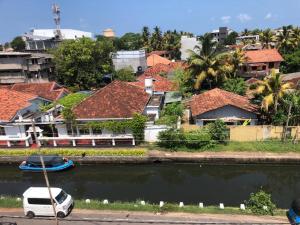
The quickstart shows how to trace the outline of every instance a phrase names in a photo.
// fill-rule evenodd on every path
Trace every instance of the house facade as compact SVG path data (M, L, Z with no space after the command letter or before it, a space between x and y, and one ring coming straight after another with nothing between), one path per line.
M147 65L146 54L145 50L139 50L135 51L116 51L118 52L112 54L112 59L115 70L119 70L125 68L132 67L132 68L135 73L138 72L142 72L146 70L147 69Z
M273 68L277 74L279 71L280 64L283 60L282 56L280 54L277 49L262 49L260 50L253 50L245 51L245 62L242 67L241 67L239 72L240 76L241 76L245 78L263 78L268 75L271 71Z
M194 123L199 126L203 126L218 119L223 120L226 124L231 125L241 125L246 122L254 126L257 122L257 109L255 105L251 104L248 98L243 96L238 95L221 89L216 88L198 95L193 96L190 102L190 107L192 118Z

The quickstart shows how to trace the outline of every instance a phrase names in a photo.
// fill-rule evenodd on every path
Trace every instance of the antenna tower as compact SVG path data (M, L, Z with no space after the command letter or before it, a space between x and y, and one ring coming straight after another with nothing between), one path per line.
M52 6L52 10L54 18L55 26L56 24L55 36L56 38L61 39L62 37L60 27L60 9L59 5L58 5L54 3Z

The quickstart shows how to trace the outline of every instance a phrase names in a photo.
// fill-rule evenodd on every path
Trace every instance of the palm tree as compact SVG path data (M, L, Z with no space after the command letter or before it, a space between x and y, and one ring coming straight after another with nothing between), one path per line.
M163 40L162 33L159 27L157 25L154 29L154 33L153 31L150 41L151 46L152 50L162 50L163 46Z
M264 30L264 31L260 33L260 41L263 47L264 48L268 49L271 48L271 43L275 42L276 40L275 34L270 30L272 29L268 29Z
M235 50L231 55L231 63L233 67L233 76L234 78L237 77L237 73L242 66L246 60L245 54L243 50L238 48L238 49Z
M274 105L274 110L275 114L277 113L278 109L278 105L279 101L284 95L292 87L291 83L283 83L281 74L280 73L276 73L275 70L272 70L271 74L258 84L256 91L257 94L262 94L263 98L261 106L265 111L269 111L270 106Z
M251 34L251 33L246 27L241 33L242 36L247 36Z
M280 51L280 52L284 54L288 52L288 51L294 47L295 42L293 41L292 34L292 30L288 29L288 27L284 26L283 25L283 29L280 33L277 38L277 47Z
M190 49L190 57L188 60L190 67L192 73L196 80L195 85L195 89L199 89L201 86L202 82L207 78L211 87L211 80L217 80L219 73L218 68L219 70L219 63L217 57L217 43L213 41L212 35L210 34L205 34L199 38L199 41L202 46L195 46L194 51Z
M168 31L164 33L163 38L163 49L168 51L170 54L172 59L181 57L180 56L180 49L181 45L180 40L180 34L179 36L175 30L175 32L171 32L169 29Z
M292 31L292 37L294 44L295 47L298 47L300 44L300 29L299 27L295 27Z
M149 49L149 45L150 35L151 35L148 27L146 26L145 25L142 29L142 39L144 48L148 50Z

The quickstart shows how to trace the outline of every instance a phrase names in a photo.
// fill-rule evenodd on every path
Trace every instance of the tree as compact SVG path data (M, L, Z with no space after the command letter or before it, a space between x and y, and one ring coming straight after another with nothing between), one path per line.
M222 89L226 90L227 91L235 93L239 95L245 95L247 87L245 82L244 79L240 78L230 78L232 79L227 79L223 84Z
M185 97L191 96L193 89L193 82L194 84L190 71L188 70L184 70L180 68L174 71L174 82L175 82L177 87L178 87L179 92Z
M169 30L168 31L164 33L163 38L163 49L168 51L171 56L172 59L180 59L181 52L180 51L181 42L180 41L180 35L177 34L176 30L173 32Z
M238 33L236 32L231 32L225 39L223 44L226 45L232 45L236 44L236 38L238 37Z
M273 69L269 77L266 77L263 81L259 82L259 84L255 92L263 96L261 106L265 111L269 111L270 106L274 106L274 113L276 114L278 110L278 105L279 101L284 95L291 87L291 83L283 83L281 74L280 73L276 73Z
M94 41L88 38L79 38L81 39L63 41L59 46L59 47L53 50L55 66L57 71L57 76L56 78L58 82L71 87L76 87L81 90L95 88L99 87L101 83L103 74L112 73L112 64L110 54L114 49L112 41L109 41L105 39L101 40Z
M295 42L293 41L292 34L292 30L289 29L285 26L283 26L283 29L280 33L277 38L277 47L281 53L285 54L289 52L295 46Z
M3 48L3 46L4 45L0 44L0 51L1 51L5 50Z
M300 71L300 48L298 48L292 53L287 54L283 55L284 59L284 60L281 64L281 71L284 73L291 73Z
M210 86L211 88L211 82L213 81L217 81L218 79L219 71L219 63L217 57L218 54L217 49L217 43L213 41L212 35L210 34L205 34L199 38L202 47L198 46L195 46L195 51L190 50L190 57L188 60L189 65L193 76L194 76L196 80L195 85L195 89L200 89L201 86L204 80L208 80Z
M206 128L207 132L211 135L212 139L220 143L223 143L227 141L229 137L229 130L224 121L223 121L219 119L211 123L207 124L205 128Z
M141 35L138 33L125 33L118 41L118 50L138 50L142 48L143 47L143 43Z
M114 79L118 80L123 81L131 82L136 80L133 69L132 67L126 67L128 68L123 68L115 72L115 74Z
M251 33L246 27L241 33L242 36L247 36L251 34Z
M11 47L15 50L13 51L24 51L26 46L24 41L21 36L18 36L14 38L11 43Z
M271 48L271 44L276 41L276 39L275 35L271 29L267 29L263 31L260 34L260 41L263 47L264 48L269 49Z
M150 45L150 38L151 34L148 27L146 26L145 25L142 29L142 33L141 36L144 48L148 51L149 51Z
M150 39L150 45L151 45L150 47L151 51L156 50L163 50L163 40L162 33L159 27L157 25L154 29L154 33L153 31L151 38Z
M296 27L292 30L291 34L292 32L292 37L294 44L295 47L298 48L299 48L300 44L300 28L298 27Z

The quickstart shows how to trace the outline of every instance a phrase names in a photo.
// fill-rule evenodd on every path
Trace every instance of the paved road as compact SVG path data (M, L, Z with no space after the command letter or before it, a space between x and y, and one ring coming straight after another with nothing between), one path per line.
M160 225L173 224L265 224L288 224L287 218L281 217L273 217L265 216L261 217L240 215L223 215L197 214L177 213L157 214L141 212L119 212L105 211L83 210L75 210L66 218L59 221L59 225L119 225L156 224ZM16 209L8 210L0 209L0 216L6 215L10 217L0 217L0 222L15 222L19 225L54 225L56 224L53 218L42 218L28 219L24 218L21 209Z

